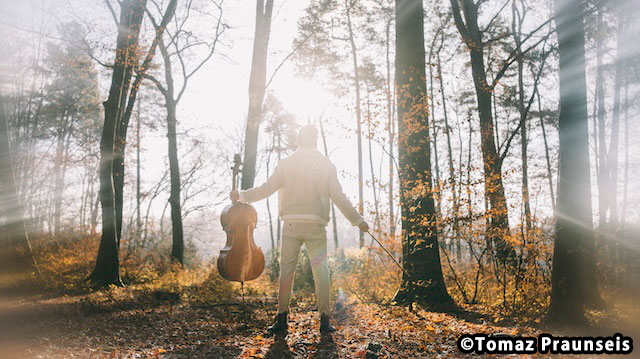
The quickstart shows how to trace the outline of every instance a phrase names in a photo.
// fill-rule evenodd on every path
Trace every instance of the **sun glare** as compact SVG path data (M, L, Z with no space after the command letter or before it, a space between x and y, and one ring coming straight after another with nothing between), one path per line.
M282 102L285 109L296 116L298 122L311 121L316 118L331 111L331 108L337 99L334 95L324 88L317 82L313 80L308 80L293 76L282 77L274 90L277 96Z

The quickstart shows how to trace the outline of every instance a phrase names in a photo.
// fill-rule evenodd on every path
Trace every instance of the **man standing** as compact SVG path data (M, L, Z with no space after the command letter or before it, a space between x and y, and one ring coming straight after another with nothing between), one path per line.
M278 312L273 325L268 328L269 334L286 333L288 329L287 316L300 247L304 243L310 259L314 279L317 302L321 320L320 333L330 333L336 331L329 321L330 305L330 286L329 269L327 263L327 249L326 226L329 220L331 199L350 222L364 232L368 232L368 225L352 205L344 193L338 180L336 167L316 149L318 135L316 128L308 124L300 130L298 136L298 150L278 163L273 174L260 186L241 192L235 191L231 192L231 199L249 203L266 198L275 192L279 191L279 213L284 222L280 254L280 268L278 302Z

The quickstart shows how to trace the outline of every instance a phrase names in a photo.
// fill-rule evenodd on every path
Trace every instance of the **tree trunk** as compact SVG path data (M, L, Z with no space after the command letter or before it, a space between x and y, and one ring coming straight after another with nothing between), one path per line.
M432 145L433 160L432 165L433 169L432 170L435 174L434 197L436 213L436 217L441 245L446 245L446 238L443 234L442 221L443 216L442 211L442 184L439 163L439 157L437 140L438 130L435 121L435 116L431 115L431 128L430 141ZM429 58L429 83L428 83L430 95L429 94L430 106L431 104L430 111L431 114L435 113L435 101L433 79L433 66L431 66L432 60L432 51L430 51ZM449 240L449 251L451 248L452 242Z
M339 247L339 243L337 227L337 223L335 210L335 206L333 202L331 202L331 208L332 226L333 232L334 244L336 251ZM320 130L323 143L324 153L327 158L329 158L329 156L324 129L322 119L320 119Z
M170 0L159 26L155 28L155 36L143 61L137 69L137 74L130 91L128 84L123 93L120 108L121 113L116 124L114 146L113 174L117 241L119 247L122 233L124 190L125 162L125 152L128 127L131 116L142 81L154 57L157 46L168 23L174 15L177 4L177 0Z
M9 135L6 115L4 109L4 98L0 93L0 166L3 170L0 173L0 197L2 204L0 207L5 213L0 213L0 215L4 215L6 222L4 226L0 227L0 235L7 235L6 242L2 243L4 238L0 238L0 252L3 256L2 261L18 270L22 269L25 263L27 267L34 268L39 272L39 268L36 260L33 254L24 217L24 209L21 203L13 168L13 164L9 140ZM15 251L19 246L25 246L28 252L31 257L31 261L20 259Z
M86 223L85 219L88 187L87 185L88 181L86 167L85 165L85 172L83 173L81 189L80 196L80 202L79 221L80 233L85 234Z
M177 109L178 101L175 95L175 88L173 76L171 59L169 51L165 45L164 40L160 37L159 45L164 64L164 72L166 85L166 89L156 80L154 80L160 92L164 95L167 114L167 129L169 168L170 182L170 192L169 201L171 213L172 237L172 244L171 257L173 261L184 264L184 242L181 203L181 183L178 152L177 145Z
M525 113L524 106L522 106L521 119L524 121L520 128L521 132L521 151L522 173L522 182L521 187L522 201L524 209L525 223L525 228L523 232L526 236L532 228L532 223L529 191L528 178L528 132L526 120L527 115ZM520 82L522 79L520 76Z
M555 235L552 274L552 283L551 304L546 318L551 322L561 322L575 324L584 323L584 307L596 289L591 284L594 271L593 255L594 247L594 238L592 230L592 218L589 158L587 100L586 86L583 2L573 0L555 0L555 19L558 39L560 103L559 124L559 178Z
M97 232L98 220L98 209L100 206L100 195L98 190L98 194L94 195L94 197L91 214L91 234L96 234Z
M66 133L62 148L62 157L60 177L58 180L59 189L56 195L60 197L60 204L62 204L62 200L65 196L65 180L67 172L68 167L68 163L67 158L69 158L70 145L73 131L73 128L70 122L70 126L67 130ZM60 208L58 212L61 220L62 214L62 208ZM61 228L61 223L59 223L57 229L59 232ZM74 121L71 117L69 121Z
M142 227L141 212L141 132L140 134L141 126L141 110L140 112L141 104L140 106L141 101L138 101L137 106L136 136L136 234L137 240L140 240L141 231Z
M524 74L524 62L521 39L522 31L522 20L525 13L521 14L517 7L515 0L512 1L512 34L516 46L517 66L518 98L518 109L520 117L521 151L522 172L521 193L525 219L523 235L526 239L531 228L532 224L529 192L528 179L528 159L527 148L528 150L527 117L527 109L525 105L524 82L523 78ZM524 7L522 11L526 11Z
M352 56L354 76L355 100L355 104L357 127L356 131L357 135L358 170L358 211L360 215L364 215L363 192L363 176L362 141L362 131L361 127L362 123L361 112L361 103L360 80L358 64L357 49L355 43L355 38L351 21L351 17L350 13L351 9L351 5L345 0L349 40ZM364 245L364 233L359 231L359 246L361 249Z
M621 219L622 229L624 229L626 225L626 218L628 202L629 174L629 134L630 130L629 125L628 111L629 107L628 94L629 82L628 77L630 76L626 73L624 81L624 112L625 110L624 119L625 128L624 137L624 170L623 189L622 206Z
M168 151L170 174L170 193L169 202L171 206L172 240L172 248L171 255L172 259L184 265L184 247L183 228L181 206L181 183L179 167L179 162L177 150L177 143L176 128L177 124L176 107L177 103L173 100L167 99L167 117L168 139Z
M598 187L598 197L599 229L602 233L606 228L608 214L607 207L607 195L606 197L608 172L606 136L606 116L604 84L604 74L603 61L604 51L603 16L603 9L599 8L597 16L596 47L596 89L595 93L597 108L598 146L599 147L597 159L598 163L597 179Z
M457 0L451 0L456 25L467 45L469 51L473 78L478 106L482 155L483 159L484 179L484 192L489 204L487 237L495 246L499 259L504 262L513 255L513 249L503 238L509 234L508 208L502 178L502 161L497 151L492 110L492 90L488 84L485 70L482 34L478 26L477 13L478 9L472 0L462 0L463 12L466 21L466 27L462 20Z
M380 223L379 206L375 173L372 150L372 139L374 135L373 130L371 126L372 122L370 107L369 91L367 87L367 115L368 137L368 148L370 171L371 175L372 193L374 200L374 208L375 214L374 221L373 230L379 233L380 229Z
M389 235L392 239L395 235L394 195L394 146L395 128L394 113L391 93L392 89L390 50L391 19L389 19L386 26L386 40L385 44L386 48L386 90L387 110L388 122L387 124L389 152L389 183L388 187L389 215Z
M623 53L624 19L624 13L620 12L618 24L617 35L617 53L615 67L614 94L613 109L611 127L610 144L607 161L608 181L608 188L606 196L608 200L609 216L609 223L612 231L617 231L618 218L617 183L618 185L619 143L620 117L621 107L621 91L625 66L625 57Z
M256 7L256 22L253 47L252 65L251 70L249 88L249 103L247 121L245 135L245 144L241 188L245 190L253 187L255 178L259 128L262 117L262 107L265 93L267 52L270 34L271 21L273 6L273 0L266 0L266 6L264 0L257 0Z
M456 191L455 181L455 171L453 159L453 153L450 136L451 128L449 124L446 103L446 98L442 72L440 54L436 53L437 62L437 66L440 90L443 108L443 114L448 153L449 177L449 183L451 187L452 194L453 218L453 238L455 238L456 244L456 257L459 263L462 258L461 247L459 235L459 222L458 218L459 214L459 203Z
M280 243L282 231L282 223L281 218L279 212L277 217L276 238L276 247L280 248ZM279 149L277 153L278 161L279 163L282 159L282 151L281 134L279 134L278 137L278 149Z
M135 1L131 0L122 2L116 49L116 55L113 67L113 75L108 98L104 103L105 117L100 145L100 201L102 212L102 234L95 267L88 279L94 284L104 286L111 284L122 285L119 269L119 242L117 231L113 170L114 164L114 150L116 131L116 127L121 118L123 100L128 92L132 70L135 65L136 49L143 15L147 0Z
M275 242L273 226L273 221L271 208L269 198L268 196L266 199L267 214L268 212L269 230L271 243L271 247L272 255L273 257L275 254ZM270 174L270 163L271 155L273 151L275 144L275 130L273 133L273 139L271 148L268 153L266 163L266 177L269 178Z
M465 185L467 199L468 237L466 238L473 238L474 222L473 208L472 193L472 179L471 175L472 165L471 161L472 159L472 149L473 129L471 120L469 117L468 122L469 126L468 139L467 157L466 176L467 181ZM470 255L474 255L472 253L471 242L467 242L470 243Z
M422 0L396 0L396 84L398 93L397 110L399 121L398 149L399 153L399 172L401 199L403 255L404 272L401 285L393 300L399 304L419 303L431 307L450 308L456 306L447 291L441 268L437 230L435 220L435 208L432 189L426 82L425 63L423 9Z
M489 210L490 226L488 236L491 241L495 243L498 250L499 257L504 260L508 256L510 249L503 239L509 232L508 212L501 171L502 164L497 152L493 134L494 132L491 110L491 96L486 87L486 79L481 51L471 49L472 67L474 74L474 83L476 88L478 105L480 116L481 150L482 149L485 184L485 192L489 201L490 206Z
M53 232L56 237L60 234L61 226L62 207L64 183L63 176L64 149L68 116L66 110L61 116L60 122L58 127L56 130L56 149L54 159L54 187L53 191L54 213L54 230Z
M549 188L552 208L554 217L556 216L556 200L554 192L553 184L553 180L552 169L546 131L544 123L544 117L542 111L540 96L538 91L537 96L538 108L540 120L540 125L542 132L544 143L546 164L547 170L547 175Z

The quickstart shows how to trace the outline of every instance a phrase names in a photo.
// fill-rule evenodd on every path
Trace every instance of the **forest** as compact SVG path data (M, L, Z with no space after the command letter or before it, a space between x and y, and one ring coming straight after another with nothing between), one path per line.
M501 358L553 357L608 358L633 353L632 339L640 337L640 126L633 124L640 115L640 7L637 0L254 0L36 0L0 2L0 231L0 358L477 358L483 350L463 343L473 335L487 335L485 355ZM582 338L585 347L546 352L540 348L544 336ZM535 338L536 351L490 349L499 338ZM287 164L311 151L320 160L286 172ZM302 251L290 251L294 228L321 228L301 234ZM616 349L586 349L586 338L610 340ZM289 204L307 200L323 212L309 220L309 205L298 212ZM279 193L258 201L244 201L277 182ZM323 187L324 165L338 181ZM292 182L306 191L292 200ZM294 289L289 305L286 283ZM276 328L284 317L284 336Z

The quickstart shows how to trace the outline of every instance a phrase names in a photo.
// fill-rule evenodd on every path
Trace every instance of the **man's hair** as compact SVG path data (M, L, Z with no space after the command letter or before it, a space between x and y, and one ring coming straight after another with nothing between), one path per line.
M305 125L299 130L298 135L298 146L306 148L315 148L317 144L318 133L316 128L312 125Z

